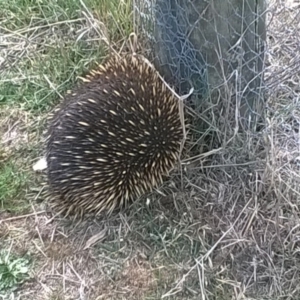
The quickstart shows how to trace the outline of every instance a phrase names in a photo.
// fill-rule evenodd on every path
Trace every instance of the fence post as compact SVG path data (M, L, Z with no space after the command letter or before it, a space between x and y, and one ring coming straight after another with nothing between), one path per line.
M263 116L264 104L262 89L263 85L263 74L264 44L266 36L265 13L265 0L157 0L155 6L155 20L154 30L155 44L154 49L157 68L168 78L185 92L191 84L198 93L197 99L209 97L218 98L221 92L222 97L232 97L232 101L239 102L239 117L241 129L248 129L256 127L258 120ZM200 101L196 103L196 107L200 105ZM229 88L231 92L227 93Z

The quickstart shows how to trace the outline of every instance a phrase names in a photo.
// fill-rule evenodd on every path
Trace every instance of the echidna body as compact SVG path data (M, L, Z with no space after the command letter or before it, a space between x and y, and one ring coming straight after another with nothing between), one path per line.
M112 58L97 69L92 71L74 91L68 94L60 107L55 113L49 127L46 154L49 189L52 200L52 205L59 209L60 213L81 215L88 213L98 214L105 210L110 213L116 208L121 206L147 192L163 182L163 176L167 175L174 166L177 160L183 135L180 117L178 100L158 76L157 72L140 57L131 55L120 59Z

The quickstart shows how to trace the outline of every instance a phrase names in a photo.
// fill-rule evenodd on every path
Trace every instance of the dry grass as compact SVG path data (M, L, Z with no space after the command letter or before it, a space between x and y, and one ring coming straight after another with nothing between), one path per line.
M86 220L78 224L56 218L44 211L44 203L36 204L40 176L32 173L31 166L42 154L42 137L45 117L67 89L71 87L77 75L85 72L95 59L100 60L107 52L107 38L112 35L117 49L121 48L130 31L128 5L123 1L111 1L108 7L89 0L84 8L81 2L68 0L67 2L51 1L39 8L25 0L24 14L11 8L6 18L1 15L0 31L2 35L0 53L1 72L0 85L3 105L0 109L0 175L4 165L13 164L26 175L26 184L13 188L14 205L23 209L10 212L7 205L0 207L0 248L11 249L18 256L28 255L32 256L31 279L17 289L6 294L7 299L165 299L300 299L299 276L300 269L299 256L300 217L299 208L299 111L299 39L299 7L277 5L269 30L266 76L267 76L268 98L267 125L261 133L238 134L229 126L217 132L224 145L201 157L192 159L193 163L187 166L156 192L143 198L124 211L107 219ZM211 128L218 128L219 124L213 123Z

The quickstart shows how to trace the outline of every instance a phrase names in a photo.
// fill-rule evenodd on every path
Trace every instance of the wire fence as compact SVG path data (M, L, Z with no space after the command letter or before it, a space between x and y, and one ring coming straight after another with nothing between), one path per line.
M158 69L180 94L186 94L192 87L194 91L191 104L196 111L207 111L207 107L213 103L219 111L224 111L228 105L233 105L235 111L238 107L238 120L243 122L243 129L248 128L247 124L253 120L256 125L263 115L266 90L271 89L290 74L297 72L296 60L291 61L289 68L290 72L277 68L278 74L270 74L271 70L266 68L266 58L270 59L270 52L268 46L271 39L266 37L276 28L284 31L285 19L281 19L281 28L277 28L280 18L276 18L277 25L273 18L276 14L293 9L295 13L298 4L295 0L284 1L278 0L271 1L235 0L134 0L134 11L136 31L142 38L143 47L145 56L152 60ZM237 118L233 111L233 123ZM292 32L286 35L291 36ZM224 118L228 119L228 114Z
M213 246L214 258L209 251L215 268L219 256L222 263L222 272L227 268L227 280L221 279L221 290L225 289L226 283L236 281L240 284L234 284L233 298L262 299L300 299L300 291L298 281L300 266L298 262L300 233L298 227L300 216L298 208L300 203L299 194L300 144L299 140L300 120L300 0L237 0L134 0L136 31L142 39L144 53L181 94L185 94L189 88L194 87L193 102L200 114L200 119L204 119L215 138L208 150L215 149L217 153L203 159L200 166L191 166L187 181L198 187L195 194L204 200L199 204L198 212L213 203L214 208L199 218L209 225L209 215L216 219L206 234L213 234L211 240L230 244L231 249L221 246L217 251ZM236 120L264 114L261 130L254 132L238 128ZM208 299L219 289L214 284L215 274L200 280L208 283L205 288L200 288L203 298ZM188 271L166 297L178 292L192 271ZM200 270L205 269L199 259L193 268ZM218 235L212 232L217 224L221 224ZM236 244L231 243L236 238Z

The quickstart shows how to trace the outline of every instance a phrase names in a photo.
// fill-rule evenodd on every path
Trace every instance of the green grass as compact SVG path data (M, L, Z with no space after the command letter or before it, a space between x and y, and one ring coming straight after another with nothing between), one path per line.
M39 0L13 0L9 1L1 0L0 3L1 7L0 18L3 21L7 31L14 31L19 30L24 31L27 26L33 21L31 25L42 26L54 22L62 22L68 20L72 20L83 17L82 12L84 9L85 5L93 15L108 28L113 40L117 40L116 35L122 38L127 35L132 31L132 1L108 0L103 0L99 1L93 0L84 0L82 5L79 0L59 0L55 1Z
M25 191L26 186L29 179L29 175L27 172L22 170L18 167L11 161L9 161L4 164L0 164L0 211L19 212L23 212L29 206L28 201L26 201L24 197Z
M11 290L15 289L26 280L29 279L30 263L30 259L23 257L18 257L14 255L7 251L1 251L0 254L0 292Z
M86 3L94 11L95 15L105 26L109 30L109 34L112 41L118 42L118 41L123 39L128 36L133 31L132 16L132 0L124 0L126 1L114 0L109 1L107 0L103 1L87 0Z
M67 90L73 86L77 75L83 73L86 68L87 59L85 57L90 59L95 58L102 57L103 53L101 48L90 51L83 41L75 46L68 44L57 48L45 47L46 53L37 53L35 61L31 62L30 69L24 71L22 75L26 79L20 80L13 80L0 83L0 89L2 92L0 98L0 103L13 105L15 104L19 105L27 110L32 110L38 112L42 112L52 107L54 103L58 103L60 96L64 94Z
M0 55L7 58L4 71L0 75L0 104L16 105L36 113L41 113L48 110L61 99L65 92L75 84L77 76L85 73L93 66L95 61L101 62L106 53L107 45L104 40L108 39L111 43L120 42L129 35L132 29L130 9L130 2L121 5L119 1L86 1L82 6L79 0L55 1L26 1L16 0L14 1L0 1L1 9L0 15L1 25L0 33L8 46ZM109 27L109 36L106 34ZM23 46L14 47L19 44Z

